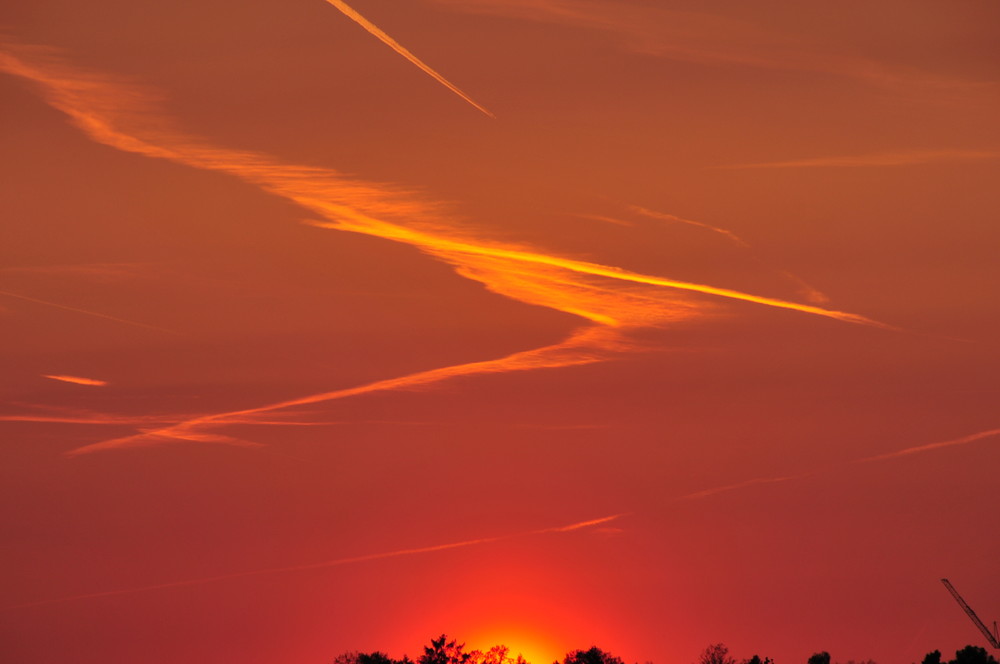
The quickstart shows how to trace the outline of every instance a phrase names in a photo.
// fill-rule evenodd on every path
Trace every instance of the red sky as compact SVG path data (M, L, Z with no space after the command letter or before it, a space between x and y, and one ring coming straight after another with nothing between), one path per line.
M413 654L442 631L481 647L502 641L540 664L593 643L630 661L687 664L710 642L791 664L826 649L834 658L909 664L935 648L949 653L981 637L938 581L947 576L986 620L1000 617L997 533L1000 240L1000 53L995 45L1000 6L988 0L859 2L575 0L302 0L252 3L35 0L1 6L0 315L4 589L2 643L17 663L327 662L346 649Z

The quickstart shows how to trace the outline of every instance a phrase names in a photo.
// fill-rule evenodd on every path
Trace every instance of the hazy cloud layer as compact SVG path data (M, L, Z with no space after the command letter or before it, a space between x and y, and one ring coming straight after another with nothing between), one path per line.
M781 161L739 164L717 167L723 169L772 169L795 168L846 168L908 166L942 162L993 160L1000 158L1000 151L980 150L918 150L916 151L886 152L849 156L833 156Z
M847 77L884 87L922 88L939 93L950 90L992 87L994 82L951 79L927 73L916 68L886 63L872 58L851 54L838 43L824 44L742 19L705 12L674 10L655 3L620 2L608 0L426 0L455 11L507 17L602 32L613 38L625 49L652 56L699 63L732 65L788 71L803 71Z

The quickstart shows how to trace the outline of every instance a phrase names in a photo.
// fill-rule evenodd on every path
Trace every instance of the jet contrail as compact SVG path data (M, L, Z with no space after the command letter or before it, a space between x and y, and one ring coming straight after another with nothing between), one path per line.
M983 439L998 436L1000 436L1000 428L996 429L988 430L949 440L901 449L896 451L859 459L854 463L864 463L885 460L943 448L967 444Z
M43 377L58 381L89 386L105 386L109 384L106 381L68 375L43 375Z
M834 466L789 476L759 477L725 485L710 488L674 497L669 502L683 502L703 499L714 495L742 489L754 486L779 483L798 480L843 470L853 465L882 461L954 446L969 444L983 439L1000 436L1000 428L980 432L949 440L905 448L891 452L840 463Z
M175 335L180 335L176 331L135 321L112 316L100 313L43 300L5 291L0 290L1 295L43 305L81 314L113 321L133 326L157 331Z
M326 0L326 1L409 61L477 109L492 119L497 119L493 113L475 101L456 86L423 62L395 40L341 0Z
M486 544L512 539L545 534L571 532L610 522L628 515L624 513L567 525L496 536L461 541L423 547L397 550L290 566L252 570L228 574L138 587L62 597L3 607L0 611L4 611L112 596L127 595L163 589L207 584L222 581L247 577L326 568L366 562L383 559L442 551Z
M800 479L811 476L816 473L807 473L803 474L788 476L766 477L754 478L736 483L711 488L686 494L673 498L673 501L678 502L697 500L718 494L737 490L753 486L778 483Z
M40 415L25 414L21 415L0 415L0 421L21 422L56 423L88 424L99 425L135 425L164 424L175 422L176 418L170 419L162 417L148 416L131 417L127 416L96 414L92 416L80 415Z
M449 366L371 383L355 387L316 394L252 408L196 417L164 427L87 445L67 452L68 457L112 449L155 444L165 439L186 440L197 442L228 442L223 440L215 441L196 431L200 428L252 421L253 416L278 410L324 402L370 393L423 386L456 377L485 373L562 367L598 361L594 352L588 352L591 343L595 349L605 336L614 333L598 328L586 328L558 344L513 354L497 359Z

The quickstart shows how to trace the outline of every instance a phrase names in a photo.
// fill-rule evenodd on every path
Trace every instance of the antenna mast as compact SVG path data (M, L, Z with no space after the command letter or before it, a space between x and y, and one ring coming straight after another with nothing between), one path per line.
M993 647L1000 649L1000 633L998 633L997 623L993 622L993 632L989 629L964 600L958 592L947 579L941 579L941 581L962 608L987 639Z

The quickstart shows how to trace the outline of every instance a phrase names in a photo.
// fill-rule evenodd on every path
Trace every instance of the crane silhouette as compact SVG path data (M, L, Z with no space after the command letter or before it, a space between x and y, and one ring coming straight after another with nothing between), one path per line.
M941 579L941 581L962 608L987 639L993 647L1000 649L1000 632L998 632L997 624L994 620L992 633L990 630L977 615L948 580L949 579Z

